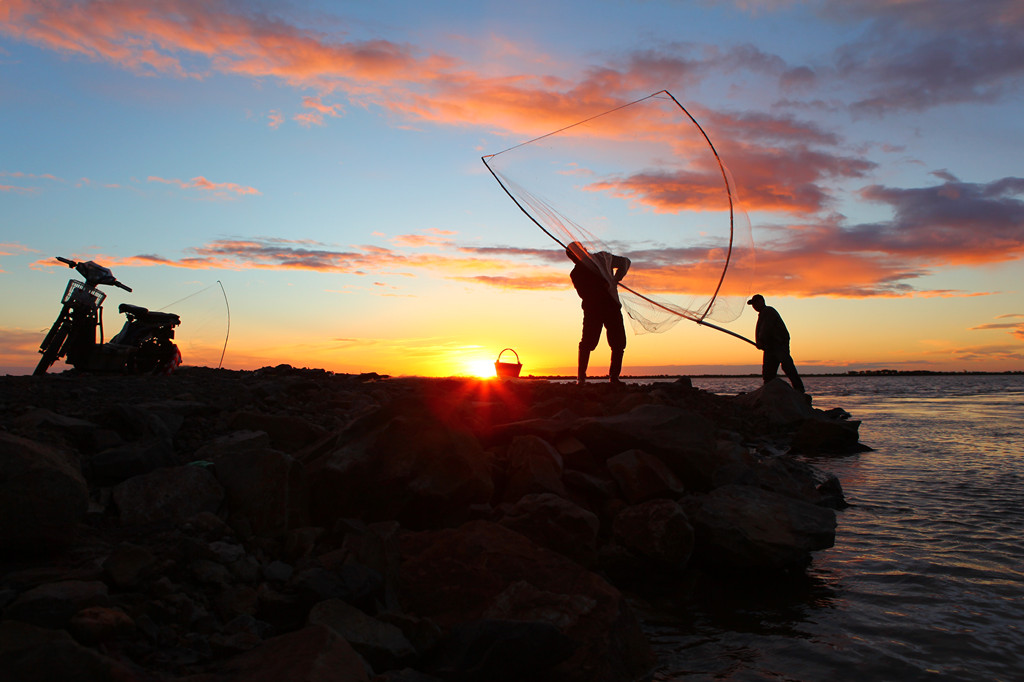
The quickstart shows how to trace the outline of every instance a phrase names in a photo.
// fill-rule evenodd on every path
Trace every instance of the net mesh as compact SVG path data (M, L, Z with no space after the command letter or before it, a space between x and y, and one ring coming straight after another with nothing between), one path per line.
M742 314L753 278L755 258L750 223L742 208L731 176L703 129L670 93L662 91L483 158L485 164L515 203L537 226L564 247L579 241L597 270L611 277L595 254L612 253L630 258L631 266L625 279L618 283L618 295L636 333L663 332L682 320L731 322Z

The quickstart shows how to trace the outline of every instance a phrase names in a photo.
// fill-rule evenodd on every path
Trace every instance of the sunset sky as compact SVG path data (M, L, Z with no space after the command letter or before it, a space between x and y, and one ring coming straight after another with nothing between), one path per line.
M515 348L527 374L572 373L582 315L562 250L519 211L484 166L480 158L667 88L701 123L731 172L751 225L757 266L744 285L763 294L787 321L796 365L806 373L872 369L1024 370L1024 4L1018 0L830 0L451 2L332 2L252 0L0 0L0 373L29 373L71 272L53 256L103 263L135 291L108 290L104 322L108 339L119 327L118 302L181 313L179 339L186 364L218 365L230 310L230 333L223 366L243 370L284 363L343 372L438 376L474 374L490 367L503 347ZM623 373L747 373L759 366L760 352L732 337L685 320L664 333L629 336ZM611 168L617 184L591 184L589 194L628 193L637 220L685 220L713 214L723 201L686 174L675 177L679 213L664 214L666 179ZM756 314L744 305L742 316L721 326L752 338ZM637 247L634 280L656 286L653 265ZM668 222L659 242L682 252L693 245ZM598 375L608 367L604 340L591 364ZM631 255L620 231L614 246ZM612 139L585 139L592 149Z

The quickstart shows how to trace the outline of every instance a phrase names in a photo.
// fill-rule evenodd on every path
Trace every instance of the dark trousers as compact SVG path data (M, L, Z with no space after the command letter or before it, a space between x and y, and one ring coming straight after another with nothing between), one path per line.
M594 310L584 310L582 337L579 346L580 351L593 351L599 343L602 329L608 330L606 336L608 344L612 350L623 351L626 346L626 334L621 311L618 307Z
M805 392L803 383L798 373L788 347L783 348L764 349L762 372L763 381L767 383L776 377L780 366L789 380L793 388L801 393Z

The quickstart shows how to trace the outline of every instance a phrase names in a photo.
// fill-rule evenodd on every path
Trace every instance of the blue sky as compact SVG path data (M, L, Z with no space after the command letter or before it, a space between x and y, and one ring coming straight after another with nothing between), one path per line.
M136 291L109 293L106 325L115 329L117 301L160 308L198 291L176 309L188 323L179 334L186 363L210 364L220 327L207 287L221 280L231 302L232 337L224 364L240 369L285 362L340 371L438 375L470 372L509 345L520 351L527 372L566 371L574 362L580 312L563 263L532 252L557 247L519 213L479 161L485 155L663 89L669 89L707 129L733 174L751 220L760 266L751 284L779 308L792 330L795 360L809 371L873 368L1014 369L1024 368L1024 299L1020 291L1024 237L1024 180L1016 152L1024 138L1019 111L1024 91L1024 5L1010 1L683 2L399 3L45 1L7 0L0 12L0 279L17 294L0 304L1 372L30 371L69 272L56 267L55 255L98 260ZM753 348L685 322L665 334L631 337L624 371L747 371L759 362ZM752 335L754 318L749 310L729 327ZM482 255L485 247L505 247L502 258Z

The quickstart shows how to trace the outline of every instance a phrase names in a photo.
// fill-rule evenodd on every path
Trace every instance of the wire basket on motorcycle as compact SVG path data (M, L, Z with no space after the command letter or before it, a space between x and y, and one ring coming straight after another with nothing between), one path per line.
M71 279L69 281L62 300L64 304L73 303L71 304L100 306L106 297L105 293L80 281Z

